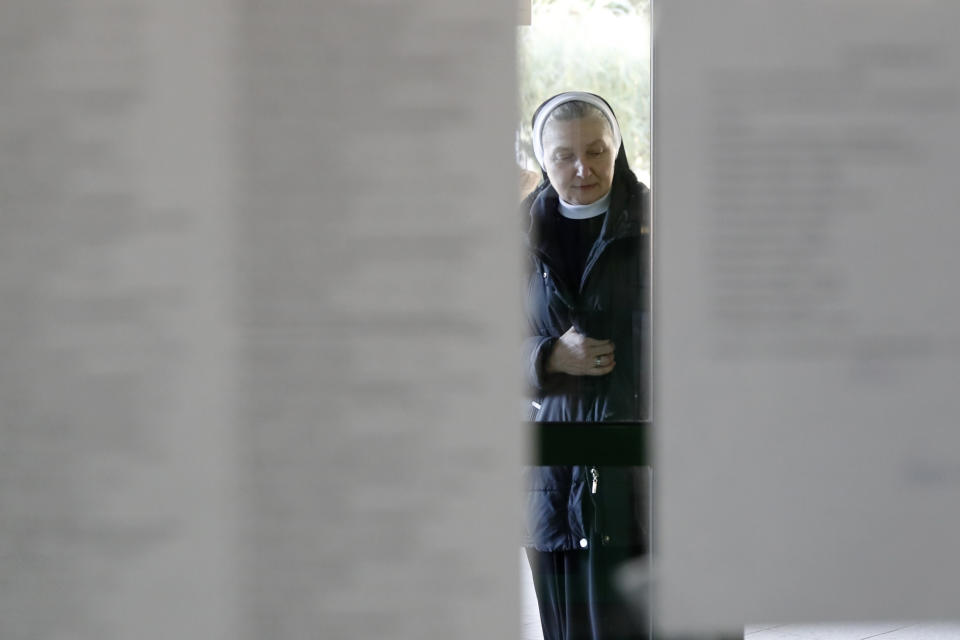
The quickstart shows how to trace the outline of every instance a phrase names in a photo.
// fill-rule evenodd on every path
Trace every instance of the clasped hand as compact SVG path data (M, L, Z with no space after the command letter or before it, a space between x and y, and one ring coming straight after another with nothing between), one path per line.
M548 373L563 373L576 376L601 376L610 373L615 366L614 349L615 345L609 340L599 340L587 337L572 327L557 340L546 362L546 369Z

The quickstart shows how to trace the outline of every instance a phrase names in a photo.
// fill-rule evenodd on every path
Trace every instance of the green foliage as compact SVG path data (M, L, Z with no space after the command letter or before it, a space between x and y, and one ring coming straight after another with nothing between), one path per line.
M518 42L519 106L518 129L521 148L529 160L528 168L537 168L530 143L530 120L536 107L552 95L569 90L584 90L603 96L612 106L620 123L630 164L642 181L649 182L650 98L650 73L649 0L532 0L532 25L519 28Z

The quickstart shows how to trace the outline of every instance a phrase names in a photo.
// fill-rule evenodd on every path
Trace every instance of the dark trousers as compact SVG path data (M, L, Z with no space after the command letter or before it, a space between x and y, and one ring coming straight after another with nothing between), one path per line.
M630 559L625 549L607 548L591 542L588 549L575 551L541 552L527 547L526 553L530 565L538 603L544 640L648 640L649 635L645 621L640 620L634 609L628 609L613 585L613 571L623 562Z

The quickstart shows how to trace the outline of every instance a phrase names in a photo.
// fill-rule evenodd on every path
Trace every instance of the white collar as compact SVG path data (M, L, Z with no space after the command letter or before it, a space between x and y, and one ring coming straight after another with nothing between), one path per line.
M609 190L606 195L592 203L584 205L578 205L567 203L561 197L559 200L559 212L565 218L569 219L582 220L592 218L603 214L609 209L610 195Z

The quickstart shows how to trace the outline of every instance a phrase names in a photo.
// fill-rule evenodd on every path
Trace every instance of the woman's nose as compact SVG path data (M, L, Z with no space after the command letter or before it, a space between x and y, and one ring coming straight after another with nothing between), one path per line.
M576 163L576 175L579 177L586 177L590 171L586 163L582 159L578 159Z

